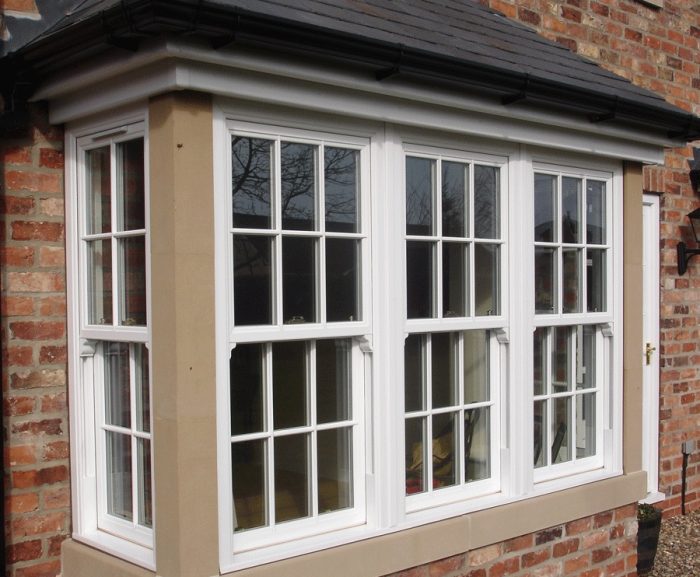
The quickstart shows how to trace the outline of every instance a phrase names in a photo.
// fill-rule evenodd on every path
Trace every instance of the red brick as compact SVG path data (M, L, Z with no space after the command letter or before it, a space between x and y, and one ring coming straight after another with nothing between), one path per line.
M586 553L586 554L578 556L574 558L566 560L564 563L564 571L565 575L573 575L582 570L590 566L590 553Z
M42 544L41 540L33 540L10 544L7 548L7 563L14 564L23 561L33 560L39 558L42 554Z
M579 547L579 538L575 538L564 541L559 542L554 544L553 549L553 555L555 558L564 556L568 555L577 551Z
M66 298L63 296L53 296L42 298L39 305L39 311L42 316L47 317L65 317L67 309L66 304Z
M38 435L61 435L63 431L62 421L59 417L58 419L46 419L39 421L33 421L17 423L12 423L12 433L20 435L26 435L32 438Z
M62 247L52 247L42 246L39 250L39 265L46 267L54 266L61 267L65 265L65 249Z
M64 276L60 273L54 272L9 272L7 275L7 286L9 291L16 292L56 292L64 290L65 286Z
M488 577L501 577L514 574L518 572L520 568L520 561L518 557L514 557L493 564L489 570Z
M67 361L67 347L63 345L59 346L42 346L39 355L39 361L42 365L61 364L65 364Z
M6 266L13 267L26 267L31 266L34 262L34 249L31 247L0 247L0 263Z
M429 567L429 577L444 577L462 569L465 563L465 555L458 555L432 563Z
M48 557L60 557L61 547L62 543L67 539L68 535L57 535L59 536L52 537L48 540L49 544L48 553Z
M563 533L563 526L551 528L543 531L538 532L535 536L535 545L541 545L559 539Z
M606 512L595 515L593 521L593 527L598 528L609 525L612 521L613 517L613 512Z
M12 445L5 448L6 458L6 463L11 467L22 465L34 464L36 461L36 451L34 445Z
M55 413L64 411L67 407L66 400L66 392L62 392L51 395L45 395L41 397L41 413Z
M48 443L44 448L42 459L48 461L66 459L69 457L69 445L67 441L55 441L57 442Z
M20 164L30 164L32 161L32 155L31 148L19 146L8 146L4 147L0 147L0 159L5 165Z
M504 552L507 553L532 548L534 545L534 534L529 534L518 537L509 540L504 543Z
M15 573L15 577L57 577L61 572L60 560L55 560L23 568L18 568Z
M28 321L26 322L18 322L10 323L10 330L13 338L24 340L50 340L61 339L65 334L65 322L48 322L40 321L34 322Z
M26 346L11 346L6 349L4 357L4 362L7 367L23 367L30 366L33 362L33 348Z
M4 10L9 10L19 12L24 12L36 14L38 11L35 0L3 0L1 5Z
M543 549L541 550L535 551L523 554L521 560L523 568L531 567L542 563L546 561L551 557L551 553L549 549Z
M63 152L54 149L46 148L40 148L40 166L49 168L53 168L60 169L64 167L64 157Z
M26 370L18 371L10 376L10 381L12 389L27 389L49 387L65 386L66 382L66 374L64 369L44 369L43 370L35 371Z
M29 171L8 171L5 175L5 185L7 190L12 191L21 191L51 193L62 193L62 175L59 173L40 173Z
M44 504L44 508L48 510L65 509L70 506L70 489L66 487L63 487L51 490L44 490L43 494Z
M592 552L592 563L596 564L606 560L613 556L613 551L608 547L597 549Z
M38 535L46 533L54 533L63 530L66 526L66 517L65 513L59 512L51 512L22 517L13 519L11 523L12 533L17 537L22 537Z
M12 483L14 488L26 488L44 485L50 485L66 481L68 478L68 470L66 466L60 465L61 466L50 467L36 470L26 471L12 471Z
M22 241L39 240L37 241L57 242L63 240L64 226L61 222L33 221L15 221L11 223L12 237L13 240Z
M35 511L39 508L39 497L37 493L15 493L7 496L6 499L6 510L10 513L16 514L17 513L25 513Z
M55 198L46 198L40 199L39 207L41 215L60 217L64 215L64 202L62 198L53 197Z
M12 397L4 399L4 414L8 416L19 416L33 413L36 407L36 400L32 397Z
M31 197L4 196L0 198L0 214L15 215L25 215L30 214L33 212L35 204L34 199Z

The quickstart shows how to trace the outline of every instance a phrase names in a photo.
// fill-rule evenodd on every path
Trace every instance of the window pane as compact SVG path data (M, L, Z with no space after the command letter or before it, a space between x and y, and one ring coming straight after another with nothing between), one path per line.
M456 422L457 413L446 413L432 416L432 431L433 437L432 442L433 488L438 488L452 486L458 482L458 466L455 458L456 454L457 431Z
M556 204L557 177L553 175L541 174L535 174L535 208L534 212L535 216L535 224L534 238L536 242L555 242Z
M467 482L485 479L490 477L490 459L491 455L490 444L490 412L489 407L481 407L465 411L465 419L464 423L465 431L465 476Z
M474 165L474 237L495 239L500 237L499 213L500 209L500 184L499 180L500 172L498 168L488 166Z
M465 316L466 312L465 302L467 294L466 287L466 245L459 243L452 243L444 242L442 246L443 250L443 284L442 288L443 294L443 316L448 317Z
M556 310L557 281L556 266L556 249L537 247L535 249L535 305L536 313L541 314L553 314Z
M351 359L352 343L349 339L316 340L316 407L318 423L327 423L347 420L352 418L351 405Z
M261 440L252 441L232 444L232 485L234 500L234 523L235 531L241 531L267 525L268 521L267 471L266 462L266 441Z
M232 351L230 361L231 427L231 436L264 431L265 427L264 356L264 344L254 343L256 344L238 344Z
M289 230L314 230L316 223L317 175L317 147L313 145L283 142L281 146L281 176L282 198L282 228Z
M577 327L577 362L581 364L577 371L577 389L596 388L596 340L597 328L592 325L584 325Z
M113 324L112 278L112 245L111 240L96 240L87 242L89 297L89 323L98 325Z
M606 231L605 227L606 217L606 205L605 198L606 186L605 182L587 180L587 187L586 196L587 210L586 214L587 224L587 238L586 242L590 244L604 244L606 241Z
M475 312L476 316L500 315L499 275L500 263L499 255L500 251L498 245L474 244L474 270Z
M145 236L120 239L118 243L120 249L122 266L120 282L121 298L120 324L128 326L145 326L147 321Z
M107 510L109 514L131 521L133 517L132 500L132 479L131 436L110 431L106 431L106 441L107 459L106 463L107 473Z
M353 506L352 446L352 428L341 428L321 431L317 433L318 491L318 510L319 514L348 508Z
M534 466L537 467L547 466L546 455L544 449L547 445L547 422L548 422L546 409L547 405L547 401L535 401L534 406L534 429L533 433L534 445L533 449L534 455Z
M333 147L325 147L324 152L325 217L326 230L332 232L358 232L358 207L359 171L359 151Z
M533 395L541 395L546 394L546 352L547 348L546 344L547 328L538 327L534 332L533 337L533 367L534 371L533 380L534 385L533 390Z
M455 343L456 333L433 333L431 337L432 353L432 407L437 408L456 405L457 396L457 357Z
M411 235L433 235L433 203L435 183L435 161L423 158L406 157L406 234Z
M551 434L552 438L551 453L551 464L569 461L572 459L571 450L571 433L572 429L570 420L571 408L571 397L562 397L553 399L552 404L552 427Z
M152 486L151 463L151 442L147 439L137 438L137 445L138 479L138 505L139 524L148 527L152 527L153 523L152 512Z
M405 375L405 412L410 412L422 410L426 409L425 388L425 378L426 372L425 365L425 351L426 335L416 334L410 334L405 341L404 351L405 367L404 371Z
M587 259L587 308L588 312L603 312L607 310L606 305L606 251L597 249L589 249L586 251Z
M570 343L571 327L555 327L551 329L552 331L552 355L551 359L552 367L552 393L558 393L566 392L572 390L571 375L571 352Z
M490 397L489 370L489 331L481 330L473 330L463 332L464 343L463 347L464 359L464 404L488 401Z
M565 248L562 250L563 286L563 300L562 307L564 313L572 313L581 312L581 255L582 251L579 249L571 249Z
M360 288L359 283L360 260L359 255L360 244L357 240L326 238L326 316L328 322L360 320L359 299Z
M426 449L424 441L426 437L425 424L425 418L406 419L405 445L406 457L406 495L424 492L426 489L425 469L423 465L426 457L425 453Z
M273 182L272 167L272 159L274 147L274 141L254 138L233 136L232 141L232 178L233 226L240 228L261 228L265 229L271 227L271 202Z
M576 445L577 449L576 454L577 458L589 457L596 454L596 393L578 395L576 398Z
M132 345L133 347L136 371L135 378L136 422L137 430L145 432L150 432L150 415L149 362L149 352L145 345L140 343L136 343Z
M577 178L562 177L562 201L561 214L562 242L567 243L577 243L581 242L580 233L580 225L581 217L580 213L582 180Z
M86 152L86 159L87 233L92 234L111 232L111 175L110 170L111 162L109 145Z
M103 342L105 374L105 420L107 424L131 429L130 386L130 370L129 343Z
M121 161L121 169L118 175L119 209L120 230L138 230L146 228L145 218L144 169L144 145L143 138L117 144L117 154Z
M273 402L274 426L275 430L308 425L307 376L307 346L305 340L273 343Z
M234 240L233 254L234 264L234 310L235 324L239 326L247 325L268 324L272 323L272 238L263 236L249 236L235 235Z
M284 236L282 247L283 289L283 317L285 323L299 323L316 322L316 260L317 242L314 238Z
M303 434L279 437L274 440L275 456L275 515L277 523L300 518L307 517L311 514L310 505L310 469L309 446L309 435Z
M469 165L460 163L444 161L442 165L442 236L462 237L466 236L466 209L468 196L469 178Z
M417 241L407 241L406 246L406 263L407 277L406 281L407 301L407 318L428 318L433 316L433 278L434 274L433 253L434 243Z

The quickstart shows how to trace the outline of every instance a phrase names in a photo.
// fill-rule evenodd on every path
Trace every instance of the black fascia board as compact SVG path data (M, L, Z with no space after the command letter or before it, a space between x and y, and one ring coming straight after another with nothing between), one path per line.
M505 102L527 101L537 106L551 106L587 117L593 122L609 122L666 133L670 138L690 140L700 138L700 118L676 108L661 100L657 106L557 81L537 77L524 72L473 60L459 59L380 40L202 0L131 0L114 4L109 8L66 26L58 26L7 58L20 81L30 79L32 83L116 47L131 50L137 49L139 41L147 37L191 36L208 41L212 47L235 44L275 48L318 57L370 66L380 78L384 70L407 77L446 83L488 93Z

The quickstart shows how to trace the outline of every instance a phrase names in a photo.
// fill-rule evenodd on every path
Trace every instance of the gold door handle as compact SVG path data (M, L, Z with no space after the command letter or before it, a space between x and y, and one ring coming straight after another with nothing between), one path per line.
M651 364L651 360L653 353L653 352L657 349L650 344L652 343L646 343L645 353L646 359L646 365L650 365Z

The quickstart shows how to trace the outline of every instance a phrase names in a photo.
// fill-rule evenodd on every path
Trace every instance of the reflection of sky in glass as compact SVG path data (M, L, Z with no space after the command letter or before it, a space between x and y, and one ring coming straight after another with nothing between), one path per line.
M332 147L325 147L324 152L325 216L327 230L337 232L357 232L357 196L359 157L359 151Z
M598 181L588 180L586 190L587 212L587 242L590 244L603 244L606 242L605 237L605 183Z
M543 174L535 174L535 241L540 242L554 242L554 237L555 193L556 191L556 176Z
M430 235L432 231L432 197L434 176L434 160L411 157L406 157L406 218L407 234Z
M284 229L299 230L314 230L315 220L316 174L316 147L312 145L282 142L281 147L281 175L282 197L282 225Z
M580 210L581 180L576 178L562 177L562 241L566 243L575 243L580 242Z
M495 167L474 165L474 237L479 238L498 238L500 234L499 225L499 169Z
M272 184L271 167L271 153L273 142L267 140L244 137L234 137L232 143L232 180L233 202L233 223L235 227L254 228L270 228L270 220L271 188Z

